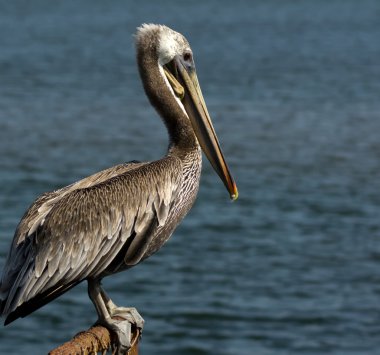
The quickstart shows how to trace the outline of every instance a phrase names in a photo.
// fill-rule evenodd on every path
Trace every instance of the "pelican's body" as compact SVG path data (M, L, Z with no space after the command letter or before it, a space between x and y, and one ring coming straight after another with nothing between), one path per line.
M27 315L68 290L83 280L88 280L90 296L101 319L115 331L110 319L116 314L115 307L99 285L103 277L132 267L157 251L167 240L194 203L198 189L201 170L201 146L229 190L232 197L238 194L221 152L196 79L192 57L185 59L192 52L184 37L164 26L156 25L143 25L137 32L136 41L138 65L146 93L166 124L170 139L167 155L158 161L144 163L134 162L119 165L95 174L59 190L42 195L31 206L18 225L0 282L0 314L6 317L6 324L16 319Z

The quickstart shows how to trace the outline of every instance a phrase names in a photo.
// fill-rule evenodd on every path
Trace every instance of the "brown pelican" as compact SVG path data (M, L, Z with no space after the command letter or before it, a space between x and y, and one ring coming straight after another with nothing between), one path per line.
M167 155L158 161L140 163L135 161L119 165L97 173L61 189L44 194L37 199L26 212L17 227L0 282L0 315L5 316L5 325L20 317L24 317L62 294L84 280L88 282L89 295L96 309L99 322L115 332L118 338L118 353L124 353L129 346L129 336L125 336L132 322L142 329L143 320L134 308L125 308L114 305L101 286L101 278L132 267L154 253L166 242L193 204L197 194L201 170L201 148L226 187L232 199L236 199L238 195L237 189L224 158L198 83L191 49L187 40L180 34L163 25L146 24L138 28L136 36L137 60L140 74L147 96L162 118L167 128L170 140ZM114 315L123 315L128 324L112 319Z

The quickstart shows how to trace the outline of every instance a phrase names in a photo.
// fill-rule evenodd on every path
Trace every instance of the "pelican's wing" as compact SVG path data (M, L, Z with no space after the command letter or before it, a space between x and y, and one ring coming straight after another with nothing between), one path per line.
M20 237L21 231L17 232L8 258L0 285L0 297L4 300L0 304L0 314L7 315L6 324L17 318L28 314L50 301L88 277L95 278L100 276L107 268L112 267L112 262L120 257L120 251L125 257L125 262L131 264L137 263L143 254L143 248L152 233L152 228L164 225L173 202L180 188L182 176L182 165L178 158L168 157L159 161L138 166L125 172L86 187L71 188L69 191L62 189L63 196L42 197L36 201L38 205L37 212L33 211L34 223L29 223L28 232L19 228L25 235ZM43 218L38 216L43 213Z
M127 163L117 165L89 176L63 188L59 189L55 191L46 193L40 196L30 207L26 212L19 224L15 233L13 243L17 245L25 241L26 236L33 234L38 226L42 224L45 217L56 203L66 195L72 191L85 188L90 187L105 181L111 178L125 173L143 165L148 164L135 161L132 161Z
M36 229L44 224L45 219L55 205L63 198L70 193L76 190L90 187L127 172L146 164L135 161L120 164L94 174L70 185L52 192L45 193L36 199L23 216L17 227L9 253L4 267L2 276L0 279L0 317L5 304L4 301L8 296L9 291L15 280L19 275L21 266L25 263L28 248L30 243L34 240Z

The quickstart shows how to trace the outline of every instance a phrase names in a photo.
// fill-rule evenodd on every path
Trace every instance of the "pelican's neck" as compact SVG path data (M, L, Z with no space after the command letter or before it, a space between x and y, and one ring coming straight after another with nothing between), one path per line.
M162 118L167 128L169 136L169 151L176 152L195 150L199 150L199 145L190 122L185 112L180 106L164 76L163 71L158 62L157 51L154 45L148 46L141 46L142 48L137 47L137 60L140 74L144 87L146 93L150 101Z

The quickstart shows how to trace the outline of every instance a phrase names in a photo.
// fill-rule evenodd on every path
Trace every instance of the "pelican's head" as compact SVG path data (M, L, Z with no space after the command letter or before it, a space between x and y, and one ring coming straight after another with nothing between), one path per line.
M196 73L192 50L186 38L181 34L165 26L161 25L145 24L138 28L136 36L136 44L138 51L138 56L145 56L139 60L148 64L144 67L151 65L158 66L159 72L166 85L175 99L178 106L189 120L200 145L214 169L220 177L229 192L232 199L235 200L238 196L238 190L226 163L222 152L205 103L199 84ZM145 86L152 85L156 78L147 78L140 68L140 72ZM139 48L144 48L144 50L139 50Z

